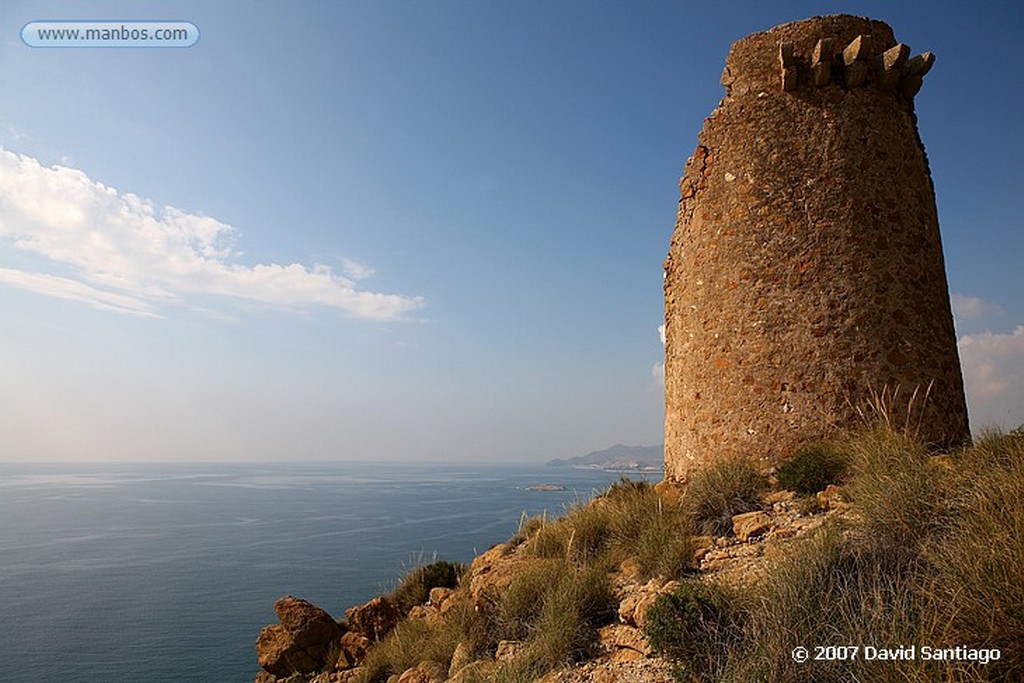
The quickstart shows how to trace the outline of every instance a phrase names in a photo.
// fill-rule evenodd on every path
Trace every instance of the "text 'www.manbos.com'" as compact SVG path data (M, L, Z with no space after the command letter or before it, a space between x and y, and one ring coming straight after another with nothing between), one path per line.
M23 42L32 48L181 48L194 46L199 39L199 30L193 23L181 21L37 21L26 24L21 32Z

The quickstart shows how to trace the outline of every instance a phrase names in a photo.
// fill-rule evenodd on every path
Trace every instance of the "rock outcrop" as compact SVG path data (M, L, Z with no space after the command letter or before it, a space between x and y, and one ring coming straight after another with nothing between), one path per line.
M469 605L478 619L486 620L517 576L535 569L542 560L525 551L525 546L500 543L476 557L456 589L437 587L430 590L427 603L413 606L404 613L384 596L346 610L347 620L338 624L325 611L301 599L285 596L274 607L281 623L265 627L257 640L257 652L261 670L255 683L352 683L359 681L367 655L393 629L406 620L435 619L457 607ZM734 533L721 537L695 537L692 570L695 576L736 586L748 585L762 574L764 559L777 555L785 545L815 530L828 516L848 514L841 488L832 484L816 498L826 502L809 515L800 510L806 501L797 501L792 492L778 491L764 495L761 510L734 517ZM596 648L591 659L543 677L545 683L568 681L613 681L627 683L667 683L672 680L670 665L654 654L645 636L649 611L659 597L680 587L679 581L660 578L640 579L632 562L627 561L609 576L617 602L612 621L598 629ZM490 652L478 652L465 641L458 644L448 662L424 660L389 678L390 683L464 683L489 679L498 668L524 654L525 642L501 639Z
M328 613L307 601L289 595L278 600L273 608L281 624L265 626L259 636L256 644L259 665L267 672L276 676L289 676L293 674L306 674L320 670L328 664L328 658L342 633L341 628Z

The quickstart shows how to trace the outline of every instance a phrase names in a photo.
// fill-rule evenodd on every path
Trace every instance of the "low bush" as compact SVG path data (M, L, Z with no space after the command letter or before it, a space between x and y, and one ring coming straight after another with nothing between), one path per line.
M529 635L541 612L547 595L560 581L562 575L566 570L565 561L560 558L538 560L531 564L524 564L522 569L516 574L498 602L494 617L499 639L516 640L525 640Z
M804 495L812 495L823 490L830 484L838 483L846 469L846 463L841 452L834 446L827 444L815 444L799 448L791 459L781 465L776 472L779 487Z
M684 582L673 592L660 596L648 611L645 635L654 650L677 664L688 677L700 680L715 680L724 668L730 653L742 640L741 614L722 587L692 579Z
M613 620L616 603L605 566L599 564L577 565L564 559L543 559L527 565L515 576L497 605L495 616L495 640L520 640L526 643L525 663L539 670L546 670L578 659L590 651L596 640L596 628Z
M415 567L406 574L390 597L403 611L408 611L411 607L428 602L430 590L436 587L455 588L466 568L464 564L445 561L435 561L426 565Z
M564 558L579 562L587 562L596 558L605 547L610 535L609 520L605 510L596 500L592 502L575 506L563 517L543 523L534 534L531 540L531 552L537 556L544 558Z
M719 458L696 471L687 483L683 504L700 533L711 535L728 535L732 529L732 516L756 510L761 507L760 496L768 483L747 458Z
M744 598L745 629L744 646L735 650L718 680L728 683L755 680L786 681L879 681L885 683L930 680L958 683L1024 680L1024 585L1019 578L1024 574L1024 507L1005 503L1024 499L1024 437L989 433L974 447L952 456L930 457L922 446L890 428L879 427L851 440L851 478L847 486L856 514L845 521L830 521L816 535L797 543L766 567L767 573ZM1001 656L986 664L921 658L921 645L937 648L999 648ZM860 658L794 662L792 649L833 645L861 646ZM868 660L862 648L885 643L917 644L919 652L914 660Z

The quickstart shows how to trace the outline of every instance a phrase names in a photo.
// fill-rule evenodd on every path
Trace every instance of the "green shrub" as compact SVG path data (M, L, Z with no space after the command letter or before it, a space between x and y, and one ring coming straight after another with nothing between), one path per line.
M776 472L779 487L805 495L812 495L825 489L828 485L837 483L845 472L846 464L841 454L835 447L825 444L816 444L799 448L791 459L780 466Z
M726 535L732 531L732 516L761 508L760 495L766 486L766 480L747 458L720 458L697 470L687 483L683 503L700 533L714 535Z
M726 592L720 587L693 579L683 583L673 592L660 596L648 612L645 633L650 644L655 651L680 665L686 673L699 679L715 679L724 667L730 652L742 639L741 617Z
M455 588L466 568L464 564L444 561L435 561L426 565L416 567L407 573L390 597L404 611L408 611L411 607L428 602L430 589L437 587Z

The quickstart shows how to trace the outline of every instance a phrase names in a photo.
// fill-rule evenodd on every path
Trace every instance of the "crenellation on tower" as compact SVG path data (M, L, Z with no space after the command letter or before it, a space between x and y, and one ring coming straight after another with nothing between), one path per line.
M666 333L666 474L678 478L707 458L728 454L745 455L770 468L798 447L861 424L858 408L869 395L897 391L896 410L915 410L922 438L939 446L963 442L969 433L932 184L913 109L913 99L935 59L929 52L913 58L884 22L842 15L799 21L742 39L733 45L721 78L727 95L706 121L681 181L677 221L665 267Z

